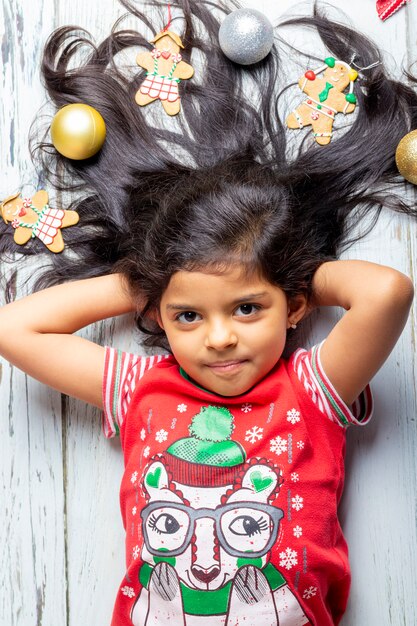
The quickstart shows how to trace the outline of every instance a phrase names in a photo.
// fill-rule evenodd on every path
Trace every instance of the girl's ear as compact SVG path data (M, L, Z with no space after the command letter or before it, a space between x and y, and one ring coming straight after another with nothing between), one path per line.
M307 311L308 307L307 297L303 294L301 294L288 299L288 309L287 328L296 328L297 324L305 315Z
M163 331L164 330L164 326L162 320L162 318L160 314L159 307L158 310L157 310L151 315L153 320L157 322L157 323Z

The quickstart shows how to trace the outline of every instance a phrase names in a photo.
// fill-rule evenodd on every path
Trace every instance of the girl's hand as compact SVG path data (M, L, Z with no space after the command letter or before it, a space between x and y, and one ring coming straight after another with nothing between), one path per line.
M63 284L34 294L5 306L0 311L0 354L31 376L63 393L82 399L102 408L102 382L104 366L104 348L72 333L96 321L132 311L135 307L122 283L120 275L115 274L106 276Z
M324 263L317 271L313 279L314 303L320 306L341 306L347 311L340 321L334 327L323 344L320 353L322 367L333 385L346 404L352 403L383 364L392 350L400 335L406 322L414 292L411 280L403 274L391 268L363 261L336 261Z

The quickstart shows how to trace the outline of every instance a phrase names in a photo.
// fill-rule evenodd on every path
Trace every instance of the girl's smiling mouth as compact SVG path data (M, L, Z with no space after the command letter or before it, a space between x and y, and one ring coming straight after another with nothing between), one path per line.
M215 372L223 373L234 372L241 368L249 360L245 359L233 359L235 360L219 361L215 361L217 362L207 364L207 368L208 367Z

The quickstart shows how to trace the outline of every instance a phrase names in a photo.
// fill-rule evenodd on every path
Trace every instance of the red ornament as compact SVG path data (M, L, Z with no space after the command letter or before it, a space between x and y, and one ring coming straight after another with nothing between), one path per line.
M311 105L312 104L312 100L308 99L307 102L307 104Z
M315 71L309 70L305 72L305 76L308 80L312 81L315 80L316 76L314 72Z
M376 4L378 15L383 21L387 19L407 2L409 0L377 0Z

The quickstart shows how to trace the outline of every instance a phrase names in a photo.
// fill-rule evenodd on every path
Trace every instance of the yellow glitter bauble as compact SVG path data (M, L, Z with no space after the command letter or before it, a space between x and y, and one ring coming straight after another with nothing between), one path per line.
M59 153L68 158L75 160L81 160L90 158L100 150L105 140L106 134L106 128L104 120L100 113L95 109L88 105L80 103L76 103L65 106L57 112L53 119L51 126L51 136L53 145Z
M414 184L417 184L417 130L414 130L403 137L398 145L395 156L398 169L402 176L408 181Z

